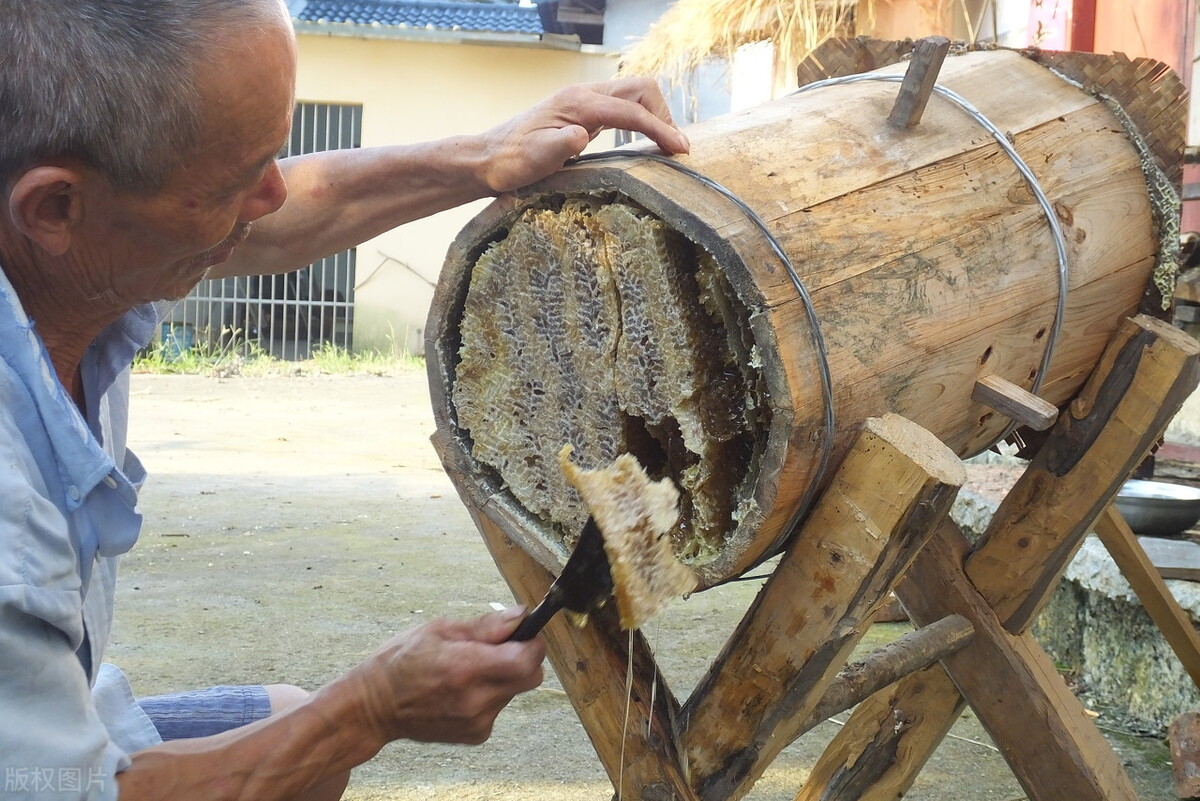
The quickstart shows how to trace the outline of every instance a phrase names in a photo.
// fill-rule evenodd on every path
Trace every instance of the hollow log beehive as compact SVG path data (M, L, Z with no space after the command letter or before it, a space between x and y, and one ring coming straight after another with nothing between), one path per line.
M654 476L670 475L681 491L681 519L674 547L707 588L737 575L778 550L819 473L823 453L836 462L865 418L895 411L926 428L964 457L985 449L1006 431L1010 421L971 399L977 380L998 375L1060 406L1077 392L1122 318L1136 311L1156 264L1160 231L1136 138L1102 101L1014 51L989 51L947 58L938 81L972 103L1009 138L1052 205L1065 240L1069 279L1062 325L1045 375L1039 375L1054 326L1060 279L1054 236L1033 190L992 136L962 109L935 95L916 129L903 130L887 123L897 84L869 81L822 87L688 128L693 151L677 161L728 190L740 203L690 175L639 157L579 163L527 189L501 197L466 226L450 249L427 324L427 354L440 456L469 507L498 523L525 550L555 573L588 514L559 471L556 454L567 443L583 467L594 467L631 451ZM759 217L788 258L810 299L810 309L748 209ZM828 364L836 429L830 439L819 367ZM815 346L813 317L823 339L823 353Z

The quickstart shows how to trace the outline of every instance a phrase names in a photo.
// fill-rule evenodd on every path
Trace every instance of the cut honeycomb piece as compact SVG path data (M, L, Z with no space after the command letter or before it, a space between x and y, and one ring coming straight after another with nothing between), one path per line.
M696 575L675 558L669 535L678 520L678 491L668 478L652 482L631 454L621 454L612 464L593 470L582 470L570 461L571 445L566 445L559 451L559 461L564 475L579 492L603 535L605 552L608 558L621 627L628 630L641 627L670 601L694 590L698 583Z

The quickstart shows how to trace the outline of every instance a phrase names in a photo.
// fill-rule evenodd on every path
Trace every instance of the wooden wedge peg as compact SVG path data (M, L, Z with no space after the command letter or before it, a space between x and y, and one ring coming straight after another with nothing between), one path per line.
M949 48L950 41L947 37L931 36L919 40L912 51L911 59L903 80L896 100L888 119L891 124L903 129L911 128L919 122L932 92L942 65Z
M1058 418L1058 410L1054 405L1019 386L997 375L989 375L981 379L976 383L972 392L972 399L989 407L999 413L1024 426L1037 431L1048 430Z

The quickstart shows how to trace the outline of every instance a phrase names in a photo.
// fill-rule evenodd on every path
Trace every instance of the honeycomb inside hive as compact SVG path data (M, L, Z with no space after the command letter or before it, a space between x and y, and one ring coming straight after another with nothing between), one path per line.
M525 209L474 263L459 328L461 342L452 395L459 427L468 433L474 460L498 476L512 496L555 537L569 547L587 517L586 507L558 468L557 455L565 443L573 447L577 463L586 468L609 463L622 453L632 453L653 478L670 477L681 491L680 523L670 536L677 556L696 566L716 557L752 503L752 478L770 420L747 312L715 258L658 218L624 198L583 196L542 200L538 206Z

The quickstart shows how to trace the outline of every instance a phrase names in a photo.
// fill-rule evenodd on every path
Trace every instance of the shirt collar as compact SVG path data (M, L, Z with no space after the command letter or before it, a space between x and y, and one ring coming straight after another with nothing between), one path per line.
M96 439L79 410L60 382L34 322L30 320L4 271L0 266L0 356L16 373L29 391L51 441L60 473L68 490L68 509L77 508L96 485L115 468L115 464ZM151 303L131 310L105 329L92 344L96 359L95 386L87 387L88 397L98 399L111 385L116 376L131 363L138 349L148 344L153 335L157 314Z

